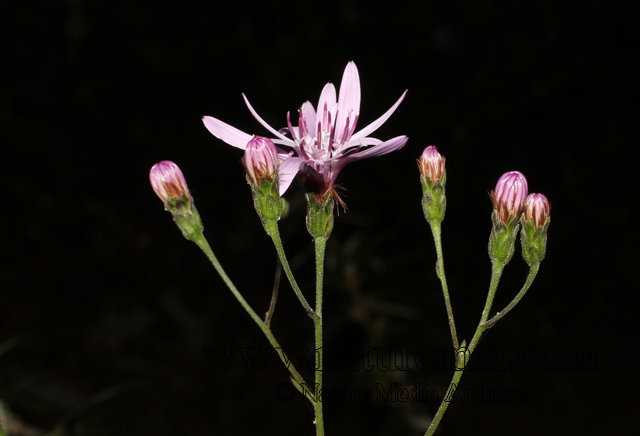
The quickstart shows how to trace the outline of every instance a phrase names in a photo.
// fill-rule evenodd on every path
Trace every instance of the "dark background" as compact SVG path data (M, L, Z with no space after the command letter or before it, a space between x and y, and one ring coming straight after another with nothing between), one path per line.
M430 232L422 214L416 159L427 145L435 144L448 161L448 210L443 226L446 267L460 337L470 339L480 316L490 275L487 247L491 208L488 193L502 173L517 169L528 177L531 192L543 192L553 204L547 256L535 283L520 305L483 338L483 347L510 347L515 357L525 349L593 348L597 371L562 371L550 361L545 369L471 372L463 377L460 389L497 388L533 390L533 401L452 403L441 424L440 434L625 434L638 407L633 296L638 228L632 220L635 160L631 155L632 95L632 14L607 1L475 2L222 2L68 1L5 3L0 7L3 77L0 87L3 207L0 216L0 399L27 427L76 435L313 434L313 411L305 402L277 402L275 389L289 379L274 360L265 371L248 371L240 361L230 371L212 370L202 347L267 347L269 343L225 287L203 254L180 234L148 184L148 171L155 162L173 159L184 172L206 228L205 234L226 270L259 314L267 310L276 255L256 216L240 162L241 152L209 135L199 119L212 114L250 134L268 134L243 106L243 91L266 121L279 128L307 98L315 105L324 83L339 84L346 62L355 60L362 80L361 127L376 119L408 88L408 96L390 120L372 136L386 139L405 133L411 139L401 152L349 165L340 178L349 209L338 216L328 249L324 309L326 346L443 347L450 340ZM364 403L326 403L325 423L328 434L422 434L439 403ZM303 187L297 181L287 193L292 214L280 225L287 252L306 298L313 300L313 247L304 227ZM444 394L451 372L331 372L324 377L328 387L373 388L375 383L426 384ZM272 327L282 345L313 348L313 328L284 280ZM523 284L527 269L517 250L498 291L494 311L506 306Z

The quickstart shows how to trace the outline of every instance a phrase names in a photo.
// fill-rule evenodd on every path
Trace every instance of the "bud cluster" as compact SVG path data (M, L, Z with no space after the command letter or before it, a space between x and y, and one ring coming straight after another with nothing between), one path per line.
M548 224L549 225L550 204L545 196L541 194L528 194L528 183L522 172L512 171L503 175L499 180L495 189L491 194L494 210L492 216L493 226L489 244L489 253L492 260L506 265L513 255L516 236L522 224L521 240L523 257L530 266L541 261L545 257Z

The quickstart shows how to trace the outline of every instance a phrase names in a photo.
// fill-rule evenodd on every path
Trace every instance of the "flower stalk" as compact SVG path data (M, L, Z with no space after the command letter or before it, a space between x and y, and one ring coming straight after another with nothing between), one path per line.
M422 204L425 217L431 228L437 253L436 272L441 284L446 306L454 350L458 350L459 345L451 303L444 268L441 237L441 223L444 218L446 207L446 196L445 192L446 176L445 158L440 155L435 146L428 146L417 161L421 176L420 178L423 190Z

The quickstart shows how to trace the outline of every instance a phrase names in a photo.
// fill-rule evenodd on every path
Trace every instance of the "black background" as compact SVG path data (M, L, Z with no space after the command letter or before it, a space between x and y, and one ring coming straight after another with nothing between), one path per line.
M0 5L3 77L0 87L0 138L3 150L0 285L0 340L15 347L0 355L0 398L27 425L49 431L58 425L68 434L123 435L146 434L314 434L313 412L306 402L277 402L276 388L289 380L274 360L265 371L248 371L240 362L229 371L212 370L202 347L268 347L268 342L231 295L201 252L181 235L147 183L152 164L168 158L181 166L206 227L205 234L226 270L259 314L268 308L276 254L254 211L239 159L243 153L209 135L199 119L209 114L252 134L268 134L243 106L242 91L271 126L284 127L286 111L295 111L307 98L314 104L327 81L339 85L346 63L355 60L362 80L361 127L375 120L408 88L401 107L374 136L384 140L404 133L411 138L401 152L349 165L338 180L346 189L347 213L340 213L328 246L325 297L325 342L326 346L443 347L450 342L442 295L434 272L435 252L420 206L421 190L415 160L426 146L435 144L448 161L448 210L443 226L446 267L460 337L470 339L481 313L491 270L486 251L491 209L488 193L502 173L517 169L527 176L531 192L543 192L553 205L547 257L535 283L520 305L483 339L483 347L510 347L514 356L526 349L594 348L598 371L561 371L559 367L471 372L463 377L460 389L494 388L533 390L533 401L452 403L441 424L440 434L623 434L631 425L637 400L634 292L638 227L632 223L635 160L631 155L633 112L631 14L606 1L475 2L210 2L92 1L68 0ZM364 403L326 403L325 423L328 434L423 434L438 403ZM307 298L313 300L313 247L304 225L303 187L296 181L287 193L292 213L281 225L286 251ZM337 372L325 375L326 386L373 389L375 383L426 384L444 394L451 372ZM272 329L283 345L313 348L313 328L287 283L283 282ZM523 284L527 268L517 252L499 287L494 310L504 307Z

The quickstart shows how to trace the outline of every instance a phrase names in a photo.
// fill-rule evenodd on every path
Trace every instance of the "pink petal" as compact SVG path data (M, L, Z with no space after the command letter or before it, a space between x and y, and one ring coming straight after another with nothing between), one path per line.
M253 137L253 136L243 132L215 118L206 115L202 120L206 128L216 137L230 145L237 147L241 149L245 149L247 144Z
M275 139L275 138L271 140L275 144L283 145L289 147L290 147L299 154L300 150L300 147L298 146L289 139L285 140ZM288 156L290 156L291 153L284 150L278 148L278 155L282 158L283 158L281 154Z
M337 105L335 86L331 83L327 83L323 89L320 96L319 101L317 108L316 120L315 120L314 124L307 123L309 128L311 132L315 132L317 125L316 123L322 120L323 113L325 104L325 102L329 111ZM335 113L332 113L332 119L334 119Z
M380 140L375 138L369 137L368 137L360 139L352 140L342 145L342 150L345 150L352 147L357 146L361 146L378 145L383 143L384 142Z
M337 137L341 137L345 127L347 118L351 116L353 120L359 113L361 98L361 91L358 71L353 60L346 67L340 87L337 111L338 110L335 131Z
M409 137L402 135L386 141L376 146L354 153L339 160L337 165L341 168L351 162L362 159L371 157L375 157L387 154L400 149L407 143Z
M312 104L308 101L301 106L301 111L306 121L308 131L311 130L316 123L316 113L314 108Z
M389 140L383 143L363 151L357 152L343 158L338 159L335 166L330 184L333 185L340 171L348 164L361 159L380 156L400 149L405 145L408 140L408 137L403 135Z
M305 162L305 159L297 157L291 157L281 162L278 169L279 187L279 195L282 196L286 191L292 182L299 170L301 164Z
M407 89L395 104L386 112L379 118L375 121L356 133L351 137L351 140L354 140L366 137L367 136L381 126L392 114L403 100L407 92Z
M257 113L253 108L244 94L242 94L246 104L253 116L268 130L274 135L279 138L286 141L292 145L296 145L293 141L280 133L265 122Z

